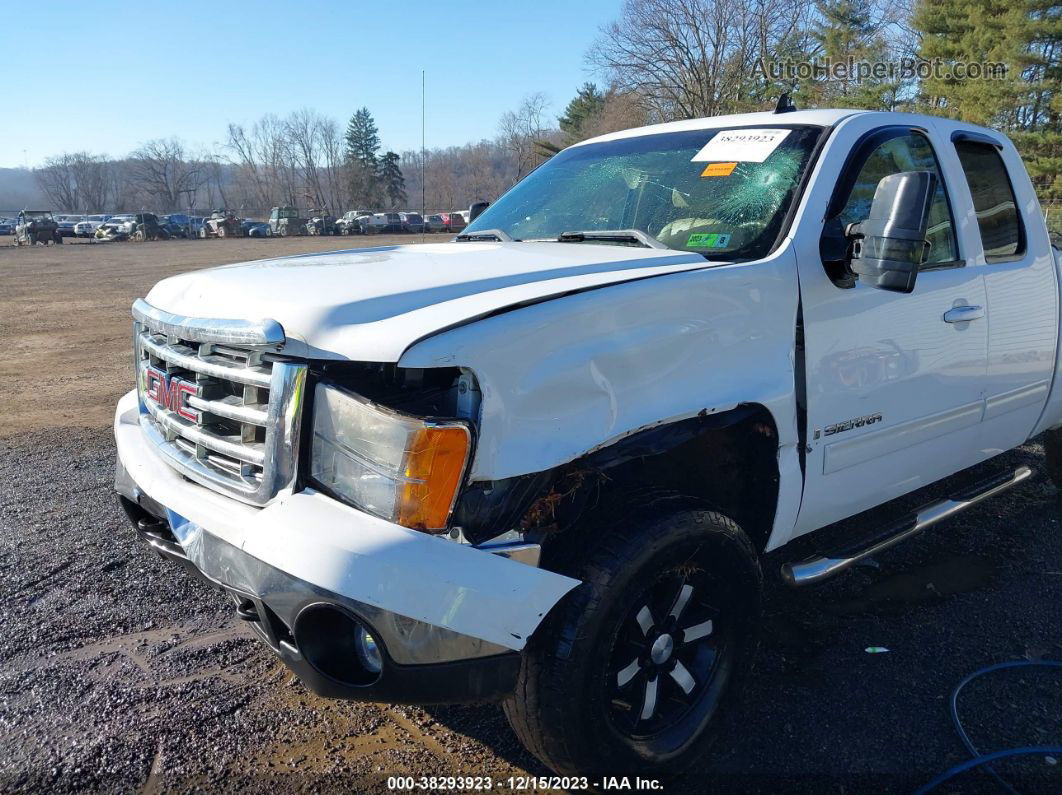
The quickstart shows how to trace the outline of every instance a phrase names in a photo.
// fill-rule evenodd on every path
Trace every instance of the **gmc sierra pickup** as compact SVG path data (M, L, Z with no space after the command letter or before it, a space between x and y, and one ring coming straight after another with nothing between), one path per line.
M117 492L132 522L153 548L229 594L237 612L310 688L329 697L415 703L500 699L517 735L550 768L572 774L675 773L704 753L755 654L765 555L817 530L778 558L781 577L794 586L817 582L1030 476L1029 468L965 471L1047 430L1049 471L1059 471L1059 266L1030 181L1014 145L1000 133L944 119L894 113L819 110L682 121L606 135L563 150L486 208L455 241L287 257L188 273L158 283L132 310L136 387L116 407ZM902 506L934 487L937 495L917 510Z

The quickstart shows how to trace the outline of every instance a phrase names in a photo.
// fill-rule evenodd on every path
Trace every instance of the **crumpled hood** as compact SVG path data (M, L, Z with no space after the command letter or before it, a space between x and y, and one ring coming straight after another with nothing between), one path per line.
M603 285L708 266L698 253L594 244L465 242L367 248L270 259L190 272L161 281L145 299L159 309L187 316L253 320L269 318L281 323L289 340L286 352L296 356L396 363L408 347L431 334L519 304Z

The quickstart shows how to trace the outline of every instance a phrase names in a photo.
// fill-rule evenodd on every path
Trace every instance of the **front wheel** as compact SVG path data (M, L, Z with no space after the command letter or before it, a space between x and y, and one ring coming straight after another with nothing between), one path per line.
M755 654L761 608L762 576L754 547L731 519L711 511L691 509L658 514L640 522L630 518L596 529L591 553L579 555L581 563L557 568L584 581L550 615L528 644L516 690L503 705L511 725L525 746L545 764L560 774L674 776L700 758L715 740L721 714L739 688Z

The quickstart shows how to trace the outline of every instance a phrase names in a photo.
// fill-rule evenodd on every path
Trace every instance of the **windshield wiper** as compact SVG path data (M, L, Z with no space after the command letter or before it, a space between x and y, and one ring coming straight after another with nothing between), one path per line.
M659 249L667 249L668 247L643 231L635 229L624 229L620 230L601 230L571 231L562 233L557 239L558 242L598 242L623 244L628 243L634 243L643 247Z
M479 230L469 233L464 233L460 234L456 237L456 241L461 242L467 242L486 241L493 240L499 242L514 242L513 238L503 230L494 228L494 229Z

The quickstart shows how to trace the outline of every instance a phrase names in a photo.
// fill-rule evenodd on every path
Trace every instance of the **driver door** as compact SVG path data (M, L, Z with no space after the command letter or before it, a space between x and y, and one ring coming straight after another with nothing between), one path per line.
M847 278L836 262L824 261L820 233L801 232L798 247L804 337L806 432L805 487L795 534L808 532L887 501L962 469L973 459L982 412L987 363L986 291L980 268L967 268L948 197L954 175L942 168L927 132L907 126L849 130L831 145L845 145L850 153L836 177L817 177L827 229L866 218L879 179L895 172L928 170L937 173L938 186L931 205L927 237L931 246L911 294L884 291Z

